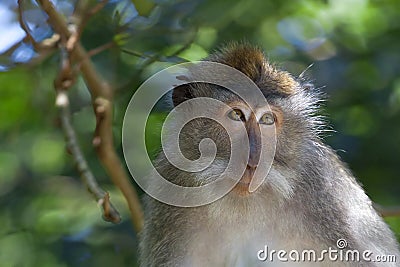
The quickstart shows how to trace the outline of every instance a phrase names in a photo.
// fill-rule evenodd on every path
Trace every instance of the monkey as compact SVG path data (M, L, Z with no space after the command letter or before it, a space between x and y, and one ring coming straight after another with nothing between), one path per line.
M220 115L245 126L250 149L246 169L237 184L223 197L209 204L197 207L179 207L163 203L149 196L144 196L145 226L140 234L139 259L141 267L180 266L191 267L210 266L400 266L400 253L394 234L373 207L371 201L349 169L332 148L325 144L321 136L326 123L318 114L321 101L320 93L304 79L296 77L269 62L261 48L244 43L227 45L204 60L229 66L241 72L254 82L268 102L270 109L261 106L252 111L240 98L225 88L211 84L201 83L186 84L174 88L170 97L175 107L191 99L206 97L215 98L227 104L232 110ZM183 127L179 137L180 150L187 159L194 160L201 155L197 148L202 139L210 138L215 142L217 150L216 158L209 168L196 173L182 171L171 165L162 150L154 163L157 171L174 183L186 186L196 186L217 176L221 173L230 155L229 138L221 125L206 118L200 118L189 122ZM253 129L263 125L274 125L276 130L276 148L271 167L266 178L255 191L249 193L249 183L256 168L261 165L259 140L262 133ZM328 249L350 251L367 252L372 260L366 258L350 261L328 256ZM307 261L296 260L296 251L300 253L307 250L316 251L317 258ZM374 261L376 255L393 255L396 262L379 263ZM286 252L285 257L277 258L280 250ZM295 259L288 260L290 252ZM272 251L276 252L274 260L271 256ZM340 248L339 241L346 242Z

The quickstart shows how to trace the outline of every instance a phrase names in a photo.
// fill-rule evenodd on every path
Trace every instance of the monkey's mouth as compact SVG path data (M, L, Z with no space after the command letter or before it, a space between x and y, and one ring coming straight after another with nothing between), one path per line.
M246 169L241 178L238 182L233 189L233 191L240 195L246 195L250 194L249 187L250 184L253 178L256 168L257 167L253 167L247 166Z

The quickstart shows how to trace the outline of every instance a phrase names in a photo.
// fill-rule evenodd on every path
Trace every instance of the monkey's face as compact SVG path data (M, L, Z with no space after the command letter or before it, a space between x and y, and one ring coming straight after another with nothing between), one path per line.
M263 162L261 158L261 153L263 148L262 141L271 142L276 141L271 138L271 131L275 126L276 133L279 133L283 120L282 112L279 108L272 106L258 106L251 109L244 101L237 99L238 100L226 102L229 107L222 114L227 123L231 124L234 128L245 127L246 131L246 136L241 136L238 128L231 137L231 140L238 142L248 142L249 148L248 158L242 159L246 162L245 171L232 191L240 195L246 195L250 193L249 188L259 165L268 164L267 162Z
M257 168L269 164L260 158L260 153L266 148L262 144L262 140L269 142L277 142L270 172L259 189L265 193L265 189L279 193L287 197L291 195L296 179L293 170L299 169L307 154L307 145L311 141L316 140L315 124L317 120L312 115L315 98L313 94L301 88L300 83L298 88L294 88L295 93L288 95L280 94L268 87L259 86L268 103L264 106L249 107L247 103L229 90L208 84L197 84L181 88L175 89L174 102L176 106L187 100L206 97L218 100L226 104L212 114L218 118L219 122L205 118L197 118L192 120L185 125L179 135L179 144L182 154L188 159L194 161L201 157L200 144L204 139L211 139L216 147L216 156L211 165L207 168L193 175L186 172L184 176L192 175L193 181L179 180L178 184L195 186L203 185L218 179L225 169L232 156L232 142L248 142L249 154L242 161L244 172L240 179L231 193L243 196L251 195L249 187ZM271 127L275 130L276 139L270 139ZM233 130L231 134L227 134L226 125ZM238 131L241 127L245 127L245 132ZM206 102L203 108L207 109Z
M214 85L204 84L196 84L175 89L174 94L174 102L176 106L187 100L199 98L214 99L224 103L220 108L213 110L213 115L218 121L206 118L196 118L188 122L182 129L179 135L179 147L184 157L192 161L196 161L201 157L200 144L204 139L211 139L216 147L216 156L212 163L209 167L194 175L199 185L211 182L216 179L225 171L234 153L243 152L232 150L234 143L247 144L249 151L240 160L240 165L239 169L245 173L241 174L235 173L235 175L240 175L240 177L230 177L238 182L234 189L235 192L241 195L245 195L249 193L249 187L254 177L259 166L265 167L269 164L260 157L265 146L261 142L268 142L274 145L276 139L271 137L275 132L280 133L283 121L283 114L281 109L276 106L271 106L267 104L251 107L238 96L226 89ZM186 112L194 111L196 109L189 106ZM207 102L204 102L204 108L207 109ZM177 98L184 96L184 99ZM228 127L231 131L226 131Z
M320 120L314 114L316 110L318 99L314 92L292 77L289 73L277 70L267 62L260 50L241 46L210 56L211 60L236 68L250 78L258 86L253 89L261 91L266 100L265 105L261 105L249 107L247 102L229 90L218 86L204 83L187 84L174 89L172 97L175 107L189 99L202 98L212 98L222 102L226 105L219 110L213 111L221 123L205 118L199 118L192 120L184 126L179 136L179 143L182 154L190 160L197 160L202 154L199 149L201 142L205 139L212 139L216 147L216 157L210 166L195 174L188 172L181 176L194 178L186 185L202 185L219 178L227 166L230 159L238 151L232 151L232 145L236 142L248 142L249 153L238 163L244 172L239 178L233 178L239 180L232 193L242 195L250 195L249 186L254 177L258 179L256 170L271 164L265 158L261 157L266 149L265 142L276 142L275 153L272 157L272 166L265 180L255 193L265 193L265 189L282 194L286 197L290 196L297 181L296 174L301 173L303 167L307 160L308 150L311 146L309 142L319 142L318 135ZM236 126L238 131L232 131L229 135L224 127L227 125L234 130ZM274 130L275 139L269 135L272 126ZM205 101L203 109L210 108ZM239 132L239 128L246 129Z

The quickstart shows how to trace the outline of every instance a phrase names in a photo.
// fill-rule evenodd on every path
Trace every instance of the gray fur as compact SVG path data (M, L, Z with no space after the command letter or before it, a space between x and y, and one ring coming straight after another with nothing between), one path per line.
M194 208L178 208L161 203L147 196L145 198L145 227L141 234L140 249L140 261L142 267L177 266L282 266L279 262L262 262L257 260L257 251L267 244L273 249L293 250L312 249L320 251L329 247L336 248L337 239L345 239L348 243L347 249L370 250L376 255L397 255L397 263L351 262L285 263L283 266L399 266L400 256L398 246L393 233L373 208L370 200L349 170L332 149L321 142L320 135L324 128L323 120L315 114L319 107L320 99L318 93L308 85L303 87L301 81L295 81L294 93L280 93L278 88L269 88L280 84L276 80L268 86L260 73L254 81L262 90L270 104L277 106L283 111L284 117L283 127L279 134L274 162L267 178L262 186L252 194L242 197L231 192L218 201L205 206ZM186 157L194 159L200 155L196 149L200 140L209 136L216 142L218 149L217 159L210 168L198 174L186 173L178 170L169 164L162 152L156 162L157 170L170 180L178 184L195 186L212 179L222 172L230 151L223 130L217 125L205 119L190 122L181 134L181 149ZM227 102L236 98L224 89L203 85L196 85L184 89L190 91L191 97L208 96ZM225 55L218 54L210 58L216 61ZM230 53L234 49L223 52Z

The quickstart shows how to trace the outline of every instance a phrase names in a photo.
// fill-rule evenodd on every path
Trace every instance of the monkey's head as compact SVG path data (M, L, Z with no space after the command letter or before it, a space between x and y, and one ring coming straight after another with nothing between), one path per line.
M198 83L182 85L174 89L172 96L173 104L177 106L187 100L202 97L214 98L227 104L227 108L221 108L217 115L225 123L235 126L245 126L249 144L249 154L245 173L233 190L233 194L248 195L248 188L256 168L265 163L260 162L261 140L264 130L275 125L276 135L276 150L269 176L263 183L263 187L288 197L292 192L296 178L293 171L300 172L307 162L306 155L319 144L318 134L322 122L315 114L319 100L313 88L301 79L296 79L287 72L277 69L268 62L260 49L247 45L241 45L232 45L210 56L205 60L225 64L242 72L254 82L267 100L268 105L251 108L239 96L227 89L219 86L203 83ZM199 118L188 122L183 128L179 137L181 151L186 158L194 160L200 157L199 144L204 138L211 138L216 145L217 151L215 161L212 166L196 175L198 184L204 184L216 177L222 172L231 154L231 141L224 127L211 119ZM248 140L242 136L233 136L238 140Z

